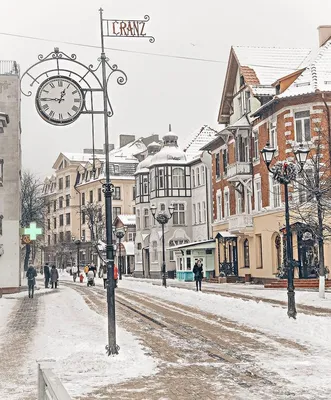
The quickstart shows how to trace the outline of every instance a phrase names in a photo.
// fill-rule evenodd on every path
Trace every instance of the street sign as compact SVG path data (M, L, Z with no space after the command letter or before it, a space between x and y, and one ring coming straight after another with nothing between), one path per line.
M28 235L23 235L21 239L21 244L30 244L31 242L31 241Z

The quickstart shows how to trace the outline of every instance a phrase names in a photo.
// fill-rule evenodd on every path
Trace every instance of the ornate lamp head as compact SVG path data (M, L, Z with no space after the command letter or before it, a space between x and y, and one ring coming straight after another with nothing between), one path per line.
M173 204L174 203L171 203L168 208L170 216L172 216L174 211L174 207L175 208Z
M155 204L152 204L150 208L150 210L153 216L157 215L156 214L156 212L157 208Z
M307 160L310 150L308 147L304 147L302 143L300 143L299 147L294 152L297 161L300 165L302 169Z
M275 148L271 148L270 145L270 143L267 143L265 147L260 152L267 167L268 169L271 163L273 158L274 158L274 154L276 150Z

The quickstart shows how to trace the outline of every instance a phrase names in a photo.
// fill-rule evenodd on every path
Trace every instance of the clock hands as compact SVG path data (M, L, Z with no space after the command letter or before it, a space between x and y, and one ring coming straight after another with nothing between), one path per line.
M66 92L65 93L65 89L61 92L61 96L59 100L58 101L60 104L62 100L65 100L63 98Z

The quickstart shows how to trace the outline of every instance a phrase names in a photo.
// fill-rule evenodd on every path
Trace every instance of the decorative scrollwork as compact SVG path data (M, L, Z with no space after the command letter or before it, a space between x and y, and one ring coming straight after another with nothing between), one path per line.
M103 193L107 194L108 193L113 194L114 190L114 185L111 183L106 183L102 184L102 189Z

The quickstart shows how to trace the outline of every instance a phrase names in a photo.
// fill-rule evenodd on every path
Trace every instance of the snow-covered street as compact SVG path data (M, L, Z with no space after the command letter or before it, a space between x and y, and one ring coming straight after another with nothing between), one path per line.
M145 281L126 278L119 282L119 287L116 291L117 309L117 339L121 348L118 356L107 358L104 348L107 340L106 321L106 294L98 278L96 287L88 288L85 284L73 283L70 275L62 274L58 290L40 289L34 299L28 299L26 292L15 295L7 295L0 299L1 320L0 363L6 378L1 381L0 392L5 399L28 400L36 399L37 381L37 360L54 359L56 363L55 371L73 398L82 400L103 399L196 399L328 399L329 376L327 372L331 353L331 345L328 337L331 327L328 311L331 294L327 293L327 299L320 300L316 292L297 292L297 303L308 307L300 312L297 320L288 319L282 302L286 299L286 292L242 285L203 285L203 291L198 293L192 290L192 285L169 280L170 286L166 289L159 287L159 281ZM318 309L325 310L325 314L319 314ZM241 293L245 299L238 298Z

